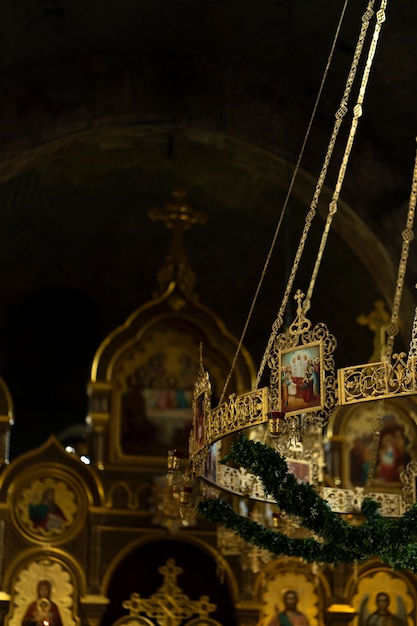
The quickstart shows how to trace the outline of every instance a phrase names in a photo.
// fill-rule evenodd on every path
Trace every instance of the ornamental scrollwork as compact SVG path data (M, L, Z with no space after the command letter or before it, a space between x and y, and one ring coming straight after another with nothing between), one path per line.
M416 500L416 492L417 470L417 462L412 460L401 474L401 480L403 485L402 494L403 506L405 511L409 510L412 507Z
M230 396L228 401L211 410L208 416L209 424L208 430L210 434L210 439L209 444L231 433L264 423L268 420L269 402L269 392L268 388L262 388L257 390L252 391L236 396L234 394Z
M286 332L277 335L269 354L268 363L270 370L271 411L280 414L280 433L291 433L295 430L301 435L312 426L323 428L327 425L331 413L337 405L337 380L333 353L337 344L336 340L323 322L312 327L312 322L305 317L303 305L304 294L298 290L295 297L297 304L297 316Z
M407 362L405 353L393 354L392 361L384 361L362 365L349 367L339 370L339 404L344 405L365 401L415 394L417 390L416 381L416 368L415 357L410 358Z
M328 487L322 488L322 496L328 503L332 510L338 513L349 515L361 515L361 506L365 498L370 498L380 504L381 515L385 517L400 517L402 514L402 499L400 494L375 492L367 493L363 488L347 489Z

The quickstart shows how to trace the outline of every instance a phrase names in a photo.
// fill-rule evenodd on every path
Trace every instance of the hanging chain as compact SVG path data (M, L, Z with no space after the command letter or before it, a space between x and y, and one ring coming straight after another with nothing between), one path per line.
M413 321L411 341L410 344L408 358L408 368L411 369L412 359L417 357L417 307L416 307Z
M302 144L287 192L281 212L260 278L258 282L241 336L238 343L228 376L227 377L220 397L219 404L223 402L224 397L242 347L245 336L263 283L278 236L299 169L304 154L304 150L307 143L316 114L321 96L331 64L348 2L348 0L345 0L341 13L338 24L321 82ZM369 0L373 3L375 0Z
M373 421L372 428L373 436L372 443L370 450L369 467L364 488L364 493L369 492L374 478L378 459L378 454L380 439L380 434L383 427L383 414L384 402L380 400L377 405L377 409L375 417Z
M403 241L399 265L391 319L390 323L386 331L388 336L385 357L388 362L391 359L394 339L398 331L398 324L399 312L409 251L410 244L414 237L413 230L414 217L417 198L417 150L416 153L411 190L407 217L406 226L402 233ZM366 480L365 491L369 491L373 481L377 462L378 451L380 443L380 435L383 424L382 419L384 402L379 400L377 413L373 427L373 439L370 458L368 475ZM417 355L417 308L413 324L412 339L410 346L409 358Z
M392 310L391 321L387 329L387 338L386 359L389 361L392 355L394 339L399 330L398 328L399 312L409 251L410 244L414 237L413 231L414 217L417 198L417 152L416 155L409 204L406 226L402 233L403 242L398 271L396 287ZM413 331L412 337L415 336Z
M293 286L296 274L304 248L311 224L316 214L316 210L324 183L331 158L339 131L344 118L347 112L347 105L363 48L370 20L374 14L373 10L374 0L370 0L367 8L362 18L362 24L354 55L339 108L336 113L334 126L320 174L317 183L309 211L307 214L303 231L288 280L280 308L276 319L272 327L272 331L265 351L262 360L257 376L255 389L259 387L261 378L268 358L273 346L274 341L283 322L283 318Z
M363 73L357 102L354 108L351 126L337 180L331 202L330 203L326 222L311 279L304 303L304 312L308 310L324 251L333 218L337 211L337 205L339 198L351 152L362 112L362 106L377 45L382 25L385 20L385 11L387 0L382 0L380 8L376 15L376 23L365 66Z

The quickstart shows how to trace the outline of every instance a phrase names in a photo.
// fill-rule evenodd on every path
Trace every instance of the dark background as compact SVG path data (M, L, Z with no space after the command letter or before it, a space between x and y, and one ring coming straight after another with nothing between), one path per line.
M208 223L186 232L185 241L189 262L197 277L196 289L203 303L214 310L237 337L241 334L268 253L313 107L344 3L336 0L229 1L139 1L23 0L19 3L2 3L0 15L0 371L10 389L16 412L11 444L12 458L42 443L52 432L66 441L84 421L87 412L86 387L94 354L101 341L135 309L153 297L158 271L168 250L169 233L162 224L151 221L146 213L152 206L164 206L177 186L186 190L191 205L208 213ZM356 321L360 313L369 313L378 298L391 308L414 163L417 111L415 89L417 82L416 45L417 7L414 0L397 0L388 6L353 151L313 297L310 319L325 322L337 338L336 366L366 362L372 352L372 333ZM245 341L258 367L279 306L326 150L367 2L354 0L349 3L301 165ZM346 118L294 287L307 288L359 87L355 82ZM417 262L412 243L397 346L407 349L413 315ZM292 298L285 319L290 322L295 312ZM367 42L375 25L372 19Z

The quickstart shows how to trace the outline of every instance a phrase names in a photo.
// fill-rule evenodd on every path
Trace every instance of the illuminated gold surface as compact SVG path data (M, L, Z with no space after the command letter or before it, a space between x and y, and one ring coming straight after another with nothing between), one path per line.
M34 469L30 467L22 473L9 494L9 504L13 522L17 529L23 536L31 541L42 545L49 544L58 544L68 540L78 534L84 526L88 504L86 495L83 491L77 476L66 469L65 473L58 464L53 463L46 465L39 465ZM47 526L36 526L30 518L29 511L30 506L39 502L46 490L52 490L55 503L62 513L62 519L58 519Z
M407 396L417 393L416 378L416 360L413 356L407 363L406 353L394 354L392 362L383 361L344 368L338 371L339 389L339 404L343 405L379 399Z
M398 617L401 624L408 626L414 626L415 622L415 615L416 603L414 587L411 586L408 578L402 574L375 564L373 568L366 570L358 576L355 592L351 598L351 603L358 615L352 626L358 626L366 622L370 614L376 610L376 598L378 594L382 592L388 594L389 598L389 609L390 613Z
M196 224L204 224L207 220L207 214L203 211L194 209L186 200L187 195L185 191L178 189L173 192L173 199L162 208L154 207L147 212L151 220L161 220L166 227L172 230L170 249L158 274L158 295L164 293L172 281L176 282L183 293L194 299L193 289L196 281L194 273L188 263L183 241L183 231ZM179 310L186 306L187 302L177 296L172 308Z
M63 623L69 626L76 626L78 621L75 615L76 606L74 606L74 583L67 569L64 569L63 565L57 561L52 559L43 558L38 560L31 561L27 566L19 572L14 588L12 611L8 622L9 626L20 626L26 610L31 603L36 600L37 594L37 586L40 581L47 580L51 586L51 600L57 604Z

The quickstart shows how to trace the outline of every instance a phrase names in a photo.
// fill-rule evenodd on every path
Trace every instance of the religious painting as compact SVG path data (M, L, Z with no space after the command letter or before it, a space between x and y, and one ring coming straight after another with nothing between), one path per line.
M296 566L292 567L290 563L286 570L281 570L274 576L267 572L267 580L262 597L262 607L258 626L268 626L275 617L277 625L291 623L288 616L296 610L298 614L298 624L305 626L318 626L322 623L319 619L320 607L320 599L314 581L301 571L297 571Z
M31 626L34 624L41 624L49 626L62 626L62 621L58 605L50 598L51 592L51 584L49 580L45 579L38 582L36 586L36 599L29 603L22 620L22 626Z
M217 479L217 464L219 455L219 451L221 446L221 441L217 441L209 446L206 460L205 465L203 471L203 475L205 479L215 483Z
M324 388L322 379L324 370L321 341L282 351L278 354L280 359L279 368L280 379L279 396L280 411L288 415L317 411L324 405Z
M207 463L208 445L211 436L210 429L211 391L211 384L208 372L205 370L201 360L199 374L194 386L194 393L193 406L194 418L193 427L190 440L190 450L194 456L200 451L204 451L204 457L200 458L201 465L202 472Z
M206 418L205 411L205 394L201 393L195 400L194 430L195 438L195 451L197 451L204 446L206 437L205 436L205 422Z
M199 373L199 345L194 337L183 328L160 326L149 332L139 345L135 345L120 364L116 374L116 390L120 414L118 439L120 443L121 452L128 455L137 454L165 455L168 449L173 447L183 452L188 452L188 443L193 424L194 383ZM215 363L210 363L211 372L215 379L221 380L220 369ZM205 435L200 428L200 436Z
M310 483L310 472L311 468L309 462L296 459L286 459L287 466L289 470L295 477L299 483Z
M9 626L31 626L35 624L41 624L49 626L75 626L77 621L74 615L74 589L69 572L58 562L46 559L31 562L25 569L20 571L14 585L13 594L13 603L11 603L11 612L4 622Z
M78 508L77 502L79 499L68 483L62 480L44 477L33 481L23 488L16 502L16 514L20 527L33 538L41 540L54 540L67 533L74 524Z
M353 626L414 626L416 614L415 600L407 578L390 570L383 570L379 569L359 578L354 596L350 602L358 614L354 619Z
M416 427L401 399L359 404L346 413L342 431L344 443L344 480L347 485L353 487L363 487L367 482L370 470L372 479L372 486L379 488L402 488L401 476L409 463L416 458Z

